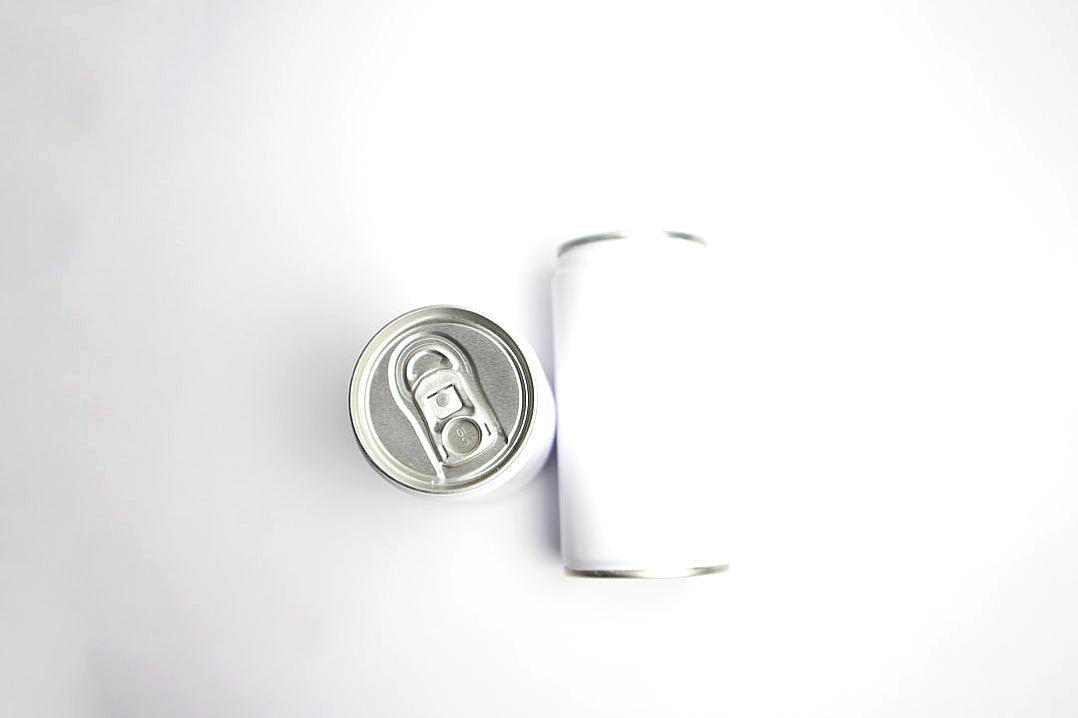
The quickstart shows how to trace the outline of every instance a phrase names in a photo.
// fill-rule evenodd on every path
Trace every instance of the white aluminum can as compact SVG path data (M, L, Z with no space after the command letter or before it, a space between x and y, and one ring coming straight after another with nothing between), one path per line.
M350 416L360 447L372 466L396 487L414 494L453 499L500 496L522 487L540 471L551 450L555 429L555 410L552 392L535 351L523 337L483 315L457 307L439 305L413 310L389 322L371 339L357 361L349 390Z
M705 243L695 236L671 232L620 232L580 238L561 245L552 287L555 352L555 392L558 405L557 447L562 555L568 574L601 577L667 578L716 573L726 568L724 527L719 520L724 480L720 457L714 456L714 421L710 421L716 379L708 364L711 351L709 253Z

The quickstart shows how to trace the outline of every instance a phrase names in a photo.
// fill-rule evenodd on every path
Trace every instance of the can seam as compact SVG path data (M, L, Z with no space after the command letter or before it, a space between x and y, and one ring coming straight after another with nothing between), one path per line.
M561 257L568 252L578 247L598 242L631 238L644 236L645 233L638 231L615 231L602 233L584 236L564 242L557 248L557 257ZM651 234L664 236L668 238L690 241L703 247L707 247L707 243L703 238L689 233L662 230Z
M645 568L635 569L596 570L565 568L566 575L573 577L600 578L619 578L652 579L684 578L725 572L730 568L728 564L684 568L678 567Z

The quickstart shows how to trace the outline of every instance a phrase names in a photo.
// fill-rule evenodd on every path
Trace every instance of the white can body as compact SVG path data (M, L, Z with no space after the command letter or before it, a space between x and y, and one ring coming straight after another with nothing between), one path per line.
M693 236L659 232L653 235L600 235L569 243L561 249L552 287L555 347L555 391L558 407L557 441L562 555L570 574L623 577L673 577L715 572L725 567L727 559L719 508L723 508L721 457L714 455L714 422L709 422L715 379L708 366L708 355L714 348L708 321L712 306L708 248Z

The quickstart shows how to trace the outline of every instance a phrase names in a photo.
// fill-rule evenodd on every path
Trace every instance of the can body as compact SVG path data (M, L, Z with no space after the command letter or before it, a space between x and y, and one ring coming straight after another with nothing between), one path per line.
M397 487L414 494L454 500L502 495L519 489L539 472L551 451L556 426L552 391L534 350L522 336L476 312L457 307L439 305L413 310L389 322L370 340L357 361L349 391L350 416L358 442L371 465Z
M671 233L637 234L618 233L577 239L562 246L552 284L555 349L555 391L558 404L558 463L562 554L567 572L578 575L622 577L678 577L721 571L726 563L721 517L723 477L708 416L715 394L715 378L708 368L708 355L714 348L708 321L712 306L708 248L694 236Z

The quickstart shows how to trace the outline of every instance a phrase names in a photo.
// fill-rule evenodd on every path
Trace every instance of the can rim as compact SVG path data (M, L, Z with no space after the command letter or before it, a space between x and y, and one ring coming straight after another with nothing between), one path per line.
M640 579L667 579L686 578L725 572L730 568L728 564L690 567L670 567L666 566L658 567L631 569L583 569L565 568L566 575L573 577L597 578Z
M643 239L647 238L658 239L668 238L688 241L707 248L707 242L699 236L683 232L664 230L647 231L643 230L619 230L610 232L588 235L569 240L558 246L557 253L559 258L568 252L578 247L598 242L623 239Z
M516 460L532 433L537 400L533 374L537 369L529 362L527 353L522 350L516 340L498 323L481 313L455 305L428 305L407 311L395 317L378 329L365 345L354 366L349 388L349 412L354 435L361 452L371 467L392 484L409 492L432 496L453 496L471 493L486 487L505 473L509 466ZM364 441L364 434L369 434L371 440L376 440L376 435L362 418L363 414L360 399L370 382L365 380L390 339L420 317L436 310L459 313L480 319L488 325L481 327L492 334L493 338L505 345L522 388L521 411L521 426L502 456L475 478L459 485L441 489L418 485L394 475L378 461Z

